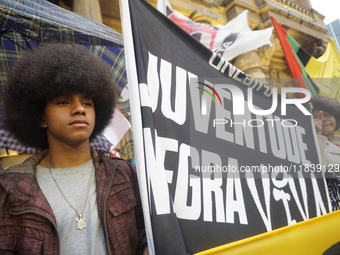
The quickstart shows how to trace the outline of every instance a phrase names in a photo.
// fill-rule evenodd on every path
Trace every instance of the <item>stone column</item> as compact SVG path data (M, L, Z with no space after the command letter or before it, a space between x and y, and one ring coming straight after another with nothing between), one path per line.
M232 63L238 68L250 76L257 79L263 79L267 78L267 77L264 70L263 69L261 61L261 58L256 50L237 56Z
M98 0L73 0L73 12L74 12L84 17L89 18L98 22L102 23L102 18L100 4Z

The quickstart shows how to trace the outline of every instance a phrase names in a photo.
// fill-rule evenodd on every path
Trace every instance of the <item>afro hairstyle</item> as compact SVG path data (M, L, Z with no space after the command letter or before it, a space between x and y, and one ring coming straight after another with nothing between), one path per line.
M330 98L323 96L315 96L310 99L313 109L313 111L324 111L334 116L336 120L337 125L336 126L336 130L339 129L340 125L340 103L335 99Z
M95 127L91 135L90 140L103 131L112 118L117 98L117 85L113 80L113 76L108 65L101 60L97 58L87 49L84 46L72 44L60 44L55 43L43 45L37 49L26 52L15 64L9 73L7 86L5 88L4 98L5 114L4 125L19 141L26 145L40 149L47 149L48 145L46 129L41 127L42 118L47 101L62 96L71 95L77 93L81 93L92 99L94 103L96 116Z

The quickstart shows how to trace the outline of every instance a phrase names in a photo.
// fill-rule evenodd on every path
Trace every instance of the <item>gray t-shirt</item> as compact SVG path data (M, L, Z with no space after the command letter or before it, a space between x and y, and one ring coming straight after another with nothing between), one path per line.
M49 169L38 165L36 175L39 185L47 199L55 215L57 223L57 230L59 238L60 252L61 255L78 255L89 254L98 255L107 254L104 232L99 219L96 200L96 188L95 177L93 173L93 161L91 160L79 166L70 168L51 168L52 173L62 191L68 200L77 211L85 218L86 228L80 230L76 228L76 221L77 217L76 213L65 199L59 190L49 171ZM88 185L90 179L92 177L86 205L84 206L87 195Z

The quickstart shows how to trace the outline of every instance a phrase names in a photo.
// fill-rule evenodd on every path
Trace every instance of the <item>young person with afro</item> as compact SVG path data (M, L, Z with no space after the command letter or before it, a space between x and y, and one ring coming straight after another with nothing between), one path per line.
M109 157L102 152L96 151L90 147L90 140L104 129L112 117L117 98L116 87L109 69L105 63L94 57L90 51L79 45L51 44L26 53L11 70L4 94L5 112L5 127L23 143L42 150L26 160L21 164L11 167L0 174L0 254L96 254L148 254L143 218L136 174L134 167L124 160Z

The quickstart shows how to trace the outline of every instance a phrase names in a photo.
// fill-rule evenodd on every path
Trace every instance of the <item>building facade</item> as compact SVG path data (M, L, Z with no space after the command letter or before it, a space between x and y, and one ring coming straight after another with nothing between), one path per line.
M340 52L340 19L338 19L328 24L327 25L328 31L330 35L333 39L337 47L339 54Z
M169 0L172 7L186 16L198 22L202 22L214 25L219 25L224 24L234 18L247 8L249 11L248 18L250 27L254 30L263 29L269 27L273 27L270 16L274 16L278 21L297 42L311 54L315 57L319 57L324 51L328 41L329 35L327 28L323 22L324 16L316 10L314 10L309 0ZM246 53L233 59L232 63L247 74L258 79L285 79L291 77L281 46L274 32L272 39L273 43L272 47L266 46L251 52ZM119 32L122 32L120 19L119 0L63 0L65 1L50 0L79 14L99 21ZM268 81L268 86L291 86L286 82L272 83ZM149 0L150 3L156 6L158 0Z

